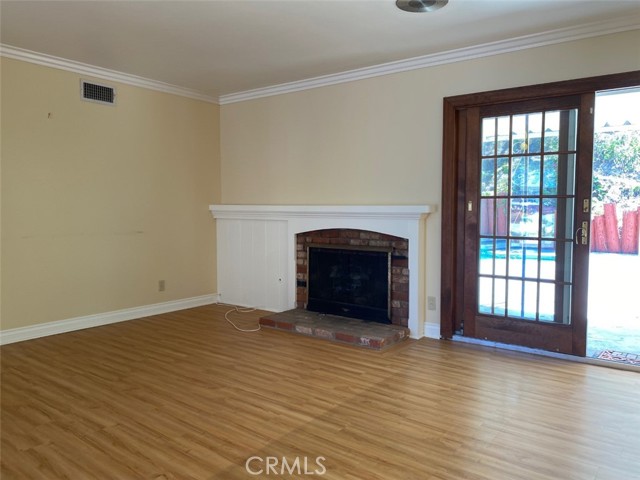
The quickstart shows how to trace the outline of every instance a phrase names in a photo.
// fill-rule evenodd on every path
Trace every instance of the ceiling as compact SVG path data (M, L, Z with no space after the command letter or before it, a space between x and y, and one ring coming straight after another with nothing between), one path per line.
M405 12L396 8L394 0L296 0L124 1L2 1L0 5L0 41L4 45L33 51L182 87L213 97L348 71L356 69L569 27L621 18L637 17L640 13L640 3L636 0L492 0L451 0L443 9L423 14Z

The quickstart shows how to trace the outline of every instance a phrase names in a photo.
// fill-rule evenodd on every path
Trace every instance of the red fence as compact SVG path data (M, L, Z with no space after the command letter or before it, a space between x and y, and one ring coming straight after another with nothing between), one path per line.
M618 227L618 218L615 204L605 204L603 215L594 216L591 223L591 252L639 254L640 221L640 209L623 212L622 227ZM498 199L496 203L493 199L489 199L481 201L480 230L481 235L495 235L500 236L507 235L509 229L508 224L507 199ZM521 212L513 212L510 220L513 225L521 220Z
M639 248L640 208L634 211L623 211L622 228L619 230L617 213L615 204L606 204L604 207L604 214L594 217L591 224L591 252L638 254Z

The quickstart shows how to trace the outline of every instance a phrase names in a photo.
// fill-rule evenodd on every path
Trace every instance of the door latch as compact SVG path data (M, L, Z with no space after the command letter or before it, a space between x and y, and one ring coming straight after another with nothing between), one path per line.
M583 245L587 245L588 243L588 238L589 222L587 221L583 221L580 228L579 227L576 231L575 241L576 245L580 244Z

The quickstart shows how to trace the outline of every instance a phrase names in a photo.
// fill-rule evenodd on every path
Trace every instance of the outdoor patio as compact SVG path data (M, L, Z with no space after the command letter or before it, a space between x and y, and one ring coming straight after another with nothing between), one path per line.
M640 271L640 255L601 253L591 253L590 258L588 321L587 356L596 357L601 351L606 350L640 355L640 290L638 286L638 275Z

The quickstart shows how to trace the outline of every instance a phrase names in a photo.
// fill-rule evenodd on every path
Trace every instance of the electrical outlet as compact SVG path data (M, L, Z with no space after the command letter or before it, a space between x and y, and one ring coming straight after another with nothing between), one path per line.
M428 310L436 310L436 298L432 296L429 296L427 299L427 306Z
M165 280L159 280L158 285L158 291L160 292L164 292L165 290Z

